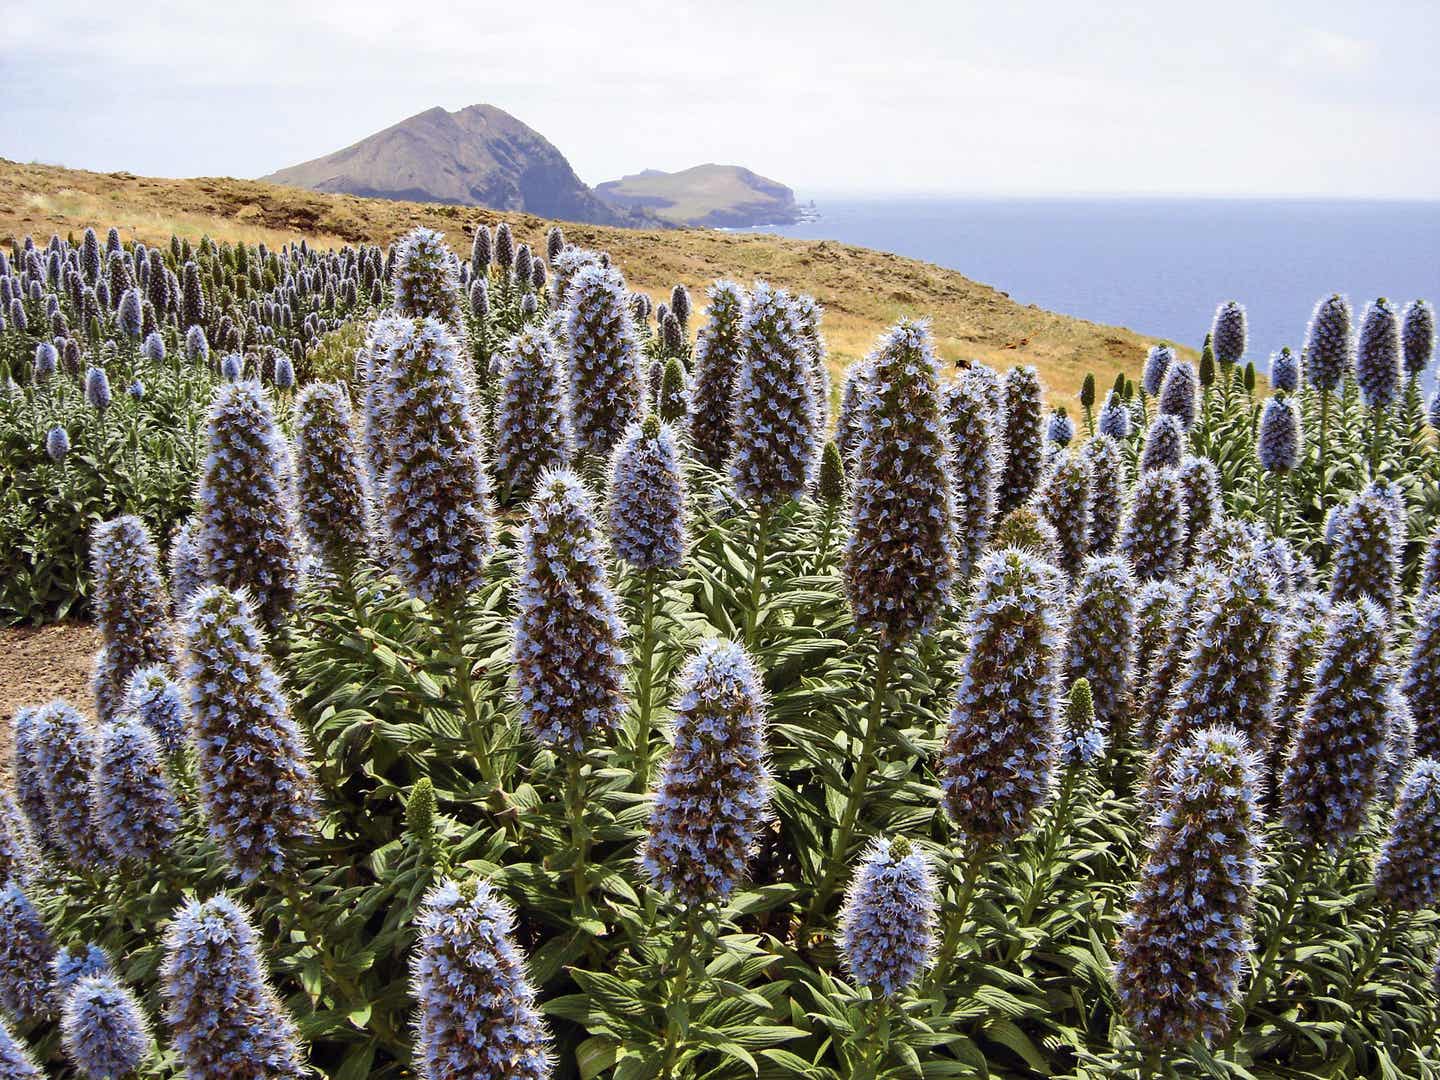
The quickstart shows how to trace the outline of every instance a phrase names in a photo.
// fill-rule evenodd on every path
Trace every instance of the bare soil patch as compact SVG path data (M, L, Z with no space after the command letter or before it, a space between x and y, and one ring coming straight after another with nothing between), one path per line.
M8 774L11 757L12 719L17 709L62 697L88 715L92 710L89 683L94 654L99 647L99 633L92 624L68 622L40 627L0 628L0 722L0 774Z

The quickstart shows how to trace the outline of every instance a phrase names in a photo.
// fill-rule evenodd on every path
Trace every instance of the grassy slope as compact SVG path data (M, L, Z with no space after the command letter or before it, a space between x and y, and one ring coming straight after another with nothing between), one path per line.
M703 308L703 287L719 276L747 283L756 276L815 296L826 306L825 330L836 372L869 351L879 334L901 315L930 316L941 354L947 359L976 358L1003 368L1016 363L1036 364L1055 401L1074 395L1086 371L1095 371L1103 392L1117 369L1137 372L1149 340L1135 333L1015 303L1002 292L930 264L844 244L698 229L644 231L565 223L570 241L610 251L632 285L662 299L676 281L688 285ZM418 223L443 230L459 252L469 253L469 228L477 221L496 223L503 215L479 208L418 204L325 194L230 178L159 179L0 161L0 239L32 234L41 242L51 233L116 224L126 234L157 245L175 234L278 244L302 236L319 245L364 241L387 243ZM506 214L518 238L542 250L547 221L528 215Z

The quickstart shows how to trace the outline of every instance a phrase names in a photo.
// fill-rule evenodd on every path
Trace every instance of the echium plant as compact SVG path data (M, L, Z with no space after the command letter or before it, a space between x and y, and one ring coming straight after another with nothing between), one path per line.
M968 645L939 763L943 802L971 854L995 844L1013 840L1025 832L1049 796L1058 743L1059 651L1062 641L1062 618L1057 606L1057 571L1034 556L1012 548L988 554L981 562L967 630Z
M656 790L639 864L652 883L682 906L695 907L728 897L745 876L747 860L767 821L771 783L765 739L767 701L759 675L747 651L733 642L711 639L704 641L682 670L675 700L673 745Z
M454 336L439 321L428 319L396 326L387 358L384 396L389 413L389 464L382 487L395 569L412 595L443 608L457 605L481 577L494 544L487 475L482 454L480 434Z
M131 713L103 726L94 776L94 806L96 823L104 846L119 860L152 865L167 856L170 843L180 827L181 812L168 780L159 743L153 731Z
M514 658L521 721L541 744L575 754L593 746L618 724L624 711L624 630L606 574L603 540L597 524L592 499L577 475L567 470L556 470L541 476L520 535L521 563L517 574Z
M569 463L572 447L569 415L563 383L564 375L554 340L544 327L529 324L507 342L500 355L502 386L495 413L495 472L507 494L513 492L528 494L545 469L562 467Z
M1157 406L1158 415L1175 418L1186 433L1194 426L1197 410L1198 382L1194 366L1189 360L1176 360L1170 366L1161 385Z
M1185 430L1179 419L1172 415L1167 414L1157 417L1146 433L1140 464L1142 472L1178 468L1185 453L1187 439Z
M1271 526L1275 533L1279 534L1284 500L1284 481L1298 467L1302 453L1303 433L1299 412L1294 399L1284 394L1276 394L1266 399L1261 415L1256 450L1261 468L1273 477Z
M1087 462L1079 455L1063 454L1052 466L1036 499L1038 510L1054 531L1056 539L1056 564L1072 580L1078 576L1091 547L1090 537L1091 479Z
M188 899L175 914L164 937L165 954L161 969L161 994L172 1048L188 1080L235 1080L236 1063L243 1062L257 1076L272 1080L301 1080L310 1075L296 1025L286 1012L264 971L260 941L249 915L230 897L222 894L204 901Z
M1102 432L1091 437L1082 450L1080 455L1088 467L1089 477L1089 527L1090 551L1094 554L1108 554L1114 550L1119 538L1121 521L1124 508L1125 472L1124 459L1118 441Z
M162 667L152 666L135 671L128 686L123 710L137 719L153 732L163 753L172 757L183 752L188 740L188 718L183 693L180 688Z
M1139 880L1121 928L1114 978L1121 1012L1143 1046L1155 1050L1177 1049L1197 1039L1212 1045L1228 1032L1251 939L1250 923L1259 871L1260 821L1257 760L1242 732L1223 725L1197 730L1179 750L1172 772L1162 789Z
M28 818L8 790L0 788L0 882L13 877L23 882L28 881L38 866L39 854Z
M1403 683L1403 691L1410 704L1415 724L1415 752L1422 757L1440 758L1440 593L1432 591L1421 596L1415 604L1415 625L1407 667Z
M369 529L371 498L362 457L357 443L347 390L337 383L314 383L304 388L295 401L297 492L300 526L312 549L321 555L332 570L347 576L370 551Z
M638 419L643 406L643 388L639 363L639 349L623 276L613 268L589 264L578 271L566 287L566 341L568 349L569 397L574 438L581 454L608 456L630 422Z
M417 917L419 937L413 961L413 992L418 1004L415 1065L422 1080L547 1080L554 1073L549 1035L526 971L525 958L515 940L514 911L488 883L473 878L459 882L446 878L437 883L426 896Z
M1221 581L1221 573L1208 563L1197 563L1190 570L1178 589L1168 632L1146 666L1143 678L1138 682L1141 726L1141 745L1152 747L1169 718L1173 693L1183 676L1190 645L1190 636L1200 614L1208 603L1210 593Z
M741 329L746 297L738 284L724 279L715 281L708 289L708 321L698 332L693 355L693 383L690 396L689 429L697 454L704 463L714 469L722 468L730 455L733 437L733 405L734 381L743 346Z
M1035 367L1016 365L1005 374L1003 392L1003 439L1005 447L1004 465L999 484L997 512L1002 516L1028 502L1040 483L1044 462L1043 435L1043 390Z
M1165 343L1150 346L1143 366L1141 380L1141 387L1144 393L1151 397L1158 397L1167 374L1176 358L1173 347Z
M685 490L677 440L673 429L652 413L642 422L630 426L616 451L611 468L607 514L615 555L623 562L641 571L665 571L678 569L685 553L686 534Z
M24 891L16 878L0 884L0 1007L17 1020L27 1024L52 1018L54 1012L51 971L55 950L48 930L39 912Z
M1374 880L1377 896L1384 903L1400 911L1420 911L1434 906L1440 898L1440 761L1420 756L1411 767L1401 787L1388 833L1376 862Z
M1128 561L1118 556L1098 556L1086 560L1076 588L1066 647L1065 678L1069 683L1082 678L1089 683L1095 721L1101 731L1110 733L1118 746L1125 742L1130 709L1129 692L1132 661L1135 645L1135 622L1136 584Z
M1293 596L1283 616L1278 647L1279 679L1273 706L1274 732L1267 757L1267 790L1277 790L1294 733L1302 721L1311 689L1311 677L1327 636L1330 604L1325 594L1314 591L1302 591Z
M1193 564L1198 541L1214 523L1223 506L1219 470L1210 458L1189 454L1182 460L1177 474L1185 511L1185 566Z
M82 1076L96 1080L109 1080L131 1076L143 1066L154 1050L154 1043L144 1011L134 994L111 973L84 977L65 999L60 1024L62 1045Z
M109 954L101 947L93 943L74 942L55 951L52 963L52 998L60 1005L82 978L89 976L114 973L114 964Z
M74 869L93 873L110 861L96 828L94 803L92 797L92 775L95 762L95 744L92 726L76 709L63 700L55 700L42 707L34 716L30 735L33 740L34 766L43 789L51 841Z
M123 706L130 678L135 671L155 664L172 669L178 659L170 615L170 605L160 568L158 552L146 526L138 517L127 515L96 525L92 533L91 550L94 613L103 641L94 679L97 715L103 723L115 717Z
M1401 374L1401 347L1400 316L1391 302L1382 297L1367 306L1363 316L1356 351L1355 374L1362 401L1370 412L1372 429L1369 456L1369 470L1372 478L1378 474L1382 449L1382 431L1385 415L1398 397Z
M418 226L404 235L396 245L393 279L395 307L400 314L413 319L432 318L453 326L458 325L460 317L460 290L459 262L440 232Z
M1231 725L1262 752L1272 735L1272 714L1281 613L1273 582L1261 556L1252 548L1236 557L1234 567L1206 591L1187 644L1183 673L1172 699L1170 714L1159 730L1143 806L1154 810L1171 777L1177 755L1196 732L1218 725Z
M1402 340L1403 366L1407 375L1416 378L1423 374L1434 354L1436 342L1436 325L1434 309L1429 301L1421 299L1412 302L1406 306L1403 316L1401 336Z
M877 630L885 648L892 647L928 630L944 601L953 575L951 539L953 509L946 434L940 406L938 368L927 323L902 320L883 337L873 357L875 398L866 413L852 479L851 531L845 561L847 592L857 625Z
M13 782L18 804L30 829L32 841L38 850L55 850L56 840L53 833L45 792L45 783L42 762L42 743L45 733L40 722L41 707L25 706L16 710L13 719Z
M312 836L317 809L317 797L301 731L292 717L280 680L269 661L251 604L241 594L213 585L196 594L185 617L186 678L199 776L199 791L210 833L243 881L265 873L278 873L292 864L294 846Z
M1174 581L1149 581L1139 586L1134 603L1134 651L1131 677L1137 689L1135 705L1139 706L1142 695L1138 689L1147 685L1153 666L1164 648L1179 614L1181 589Z
M1384 614L1368 599L1339 604L1332 608L1311 681L1312 688L1284 767L1279 791L1282 819L1289 830L1307 843L1335 849L1359 832L1377 790L1385 760L1389 714L1387 688L1392 676L1387 660L1387 628Z
M1228 301L1218 307L1215 315L1211 333L1212 348L1228 383L1230 373L1244 356L1247 346L1247 323L1245 307L1235 301Z
M1291 350L1289 346L1285 346L1272 356L1270 377L1273 388L1277 391L1289 394L1295 393L1299 388L1301 377L1301 358Z
M927 856L902 836L887 840L877 836L863 856L848 889L840 916L838 941L844 964L857 985L885 997L896 996L918 981L933 961L938 900L936 881Z
M862 417L873 395L872 366L867 358L853 364L846 370L842 383L841 394L836 417L835 442L847 466L851 463L860 441Z
M1332 554L1331 600L1337 602L1368 597L1388 613L1394 613L1398 602L1400 550L1403 543L1403 526L1400 513L1398 489L1382 482L1370 484L1345 507L1330 516L1336 532L1330 543Z
M1440 524L1436 525L1427 543L1421 571L1421 577L1418 594L1422 596L1440 590Z
M207 454L202 466L197 498L200 525L199 542L200 559L209 583L250 590L265 625L277 628L295 604L300 572L289 449L260 383L252 380L225 384L216 391L208 417Z
M1316 304L1308 326L1304 354L1304 375L1307 383L1322 393L1322 409L1324 397L1340 388L1345 378L1352 369L1354 359L1353 320L1352 310L1348 299L1340 294L1333 294Z
M44 1080L44 1076L28 1048L12 1030L4 1018L0 1018L0 1074L12 1080Z
M997 434L988 404L972 385L960 380L946 385L942 393L942 409L949 436L950 455L948 461L953 493L955 581L967 585L988 543L995 518L998 471ZM847 390L853 384L847 379Z
M735 384L734 447L729 469L739 497L768 510L804 493L817 460L819 430L811 391L809 358L789 294L756 281L741 322L742 352Z
M1138 579L1145 581L1172 577L1183 569L1186 556L1186 510L1183 491L1176 471L1167 468L1141 472L1131 492L1130 504L1121 532L1120 549L1128 558Z
M1133 429L1133 420L1131 412L1127 404L1116 391L1110 390L1100 412L1096 431L1120 442L1130 439Z

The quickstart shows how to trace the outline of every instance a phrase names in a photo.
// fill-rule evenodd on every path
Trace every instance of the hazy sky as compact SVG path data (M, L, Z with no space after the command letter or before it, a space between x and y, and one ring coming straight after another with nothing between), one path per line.
M1185 193L1440 197L1440 5L1433 0L1377 0L1373 3L1144 0L1079 5L1071 0L897 0L870 2L512 0L508 3L265 0L104 3L93 0L0 1L0 157L159 175L257 175L329 152L426 108L488 102L508 110L552 140L590 184L648 167L675 169L707 161L744 164L808 193Z

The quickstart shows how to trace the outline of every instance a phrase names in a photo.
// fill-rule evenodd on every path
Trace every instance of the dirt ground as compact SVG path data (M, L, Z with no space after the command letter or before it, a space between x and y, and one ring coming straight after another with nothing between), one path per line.
M93 657L99 646L99 634L92 625L70 622L35 628L28 627L0 629L0 775L8 774L11 756L12 718L17 709L27 705L41 704L56 697L62 697L88 715L92 710L89 682Z

